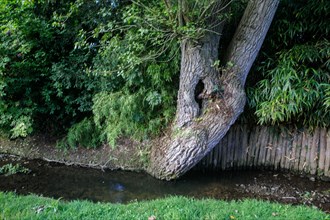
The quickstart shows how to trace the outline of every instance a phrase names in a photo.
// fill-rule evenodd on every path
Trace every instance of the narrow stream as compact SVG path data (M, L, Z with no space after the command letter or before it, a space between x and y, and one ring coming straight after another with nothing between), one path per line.
M311 181L307 178L303 178L291 174L267 171L228 171L215 174L196 172L191 172L179 180L170 182L160 181L144 173L140 173L119 171L104 171L73 166L67 166L56 163L50 163L39 160L28 160L0 155L0 167L6 164L10 163L14 164L18 163L31 170L29 174L17 174L8 176L0 175L0 191L14 191L20 194L29 194L31 193L56 198L62 198L66 200L84 199L93 201L97 201L117 203L123 203L160 198L170 195L181 195L198 198L211 198L231 200L236 200L244 198L256 198L294 204L306 204L316 206L326 211L330 212L330 182L315 181Z

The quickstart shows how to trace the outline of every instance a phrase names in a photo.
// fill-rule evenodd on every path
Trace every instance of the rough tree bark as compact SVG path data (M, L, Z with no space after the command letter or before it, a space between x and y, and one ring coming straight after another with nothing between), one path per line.
M216 31L209 32L197 43L190 40L183 40L181 43L181 61L180 84L178 95L178 99L176 119L169 134L159 140L152 148L150 165L148 171L157 178L169 180L174 179L184 174L195 165L210 151L216 146L242 112L245 104L245 98L244 86L246 78L263 42L277 8L279 0L251 0L248 4L240 23L232 40L228 48L226 56L226 61L231 64L226 67L221 75L214 64L218 58L218 48L220 39L220 35L214 32L221 32L223 26L218 24ZM198 82L202 82L204 86L203 92L197 97L201 99L201 106L197 103L195 91ZM215 12L211 19L219 19L219 17Z

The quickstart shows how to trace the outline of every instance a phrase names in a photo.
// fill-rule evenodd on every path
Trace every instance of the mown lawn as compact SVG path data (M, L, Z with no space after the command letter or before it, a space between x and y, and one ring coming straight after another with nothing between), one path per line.
M31 195L27 196L19 196L13 193L6 193L0 192L0 219L96 219L106 219L110 220L115 219L146 219L181 219L222 219L226 220L245 219L288 219L292 220L301 219L330 219L330 216L323 212L314 208L302 206L293 206L254 200L234 201L228 202L210 199L200 200L182 197L171 197L151 201L135 202L125 205L121 204L99 203L94 203L86 201L75 201L69 202Z

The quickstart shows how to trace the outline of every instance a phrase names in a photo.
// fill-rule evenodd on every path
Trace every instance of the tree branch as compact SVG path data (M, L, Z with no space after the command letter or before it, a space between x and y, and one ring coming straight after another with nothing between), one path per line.
M170 19L173 23L174 19L174 17L172 12L171 11L172 5L170 1L171 0L163 0L167 11Z
M228 68L229 72L235 72L237 77L240 81L243 87L245 83L246 78L259 51L267 33L276 11L277 7L279 3L279 0L250 0L245 11L238 27L235 33L233 38L228 47L226 56L225 61L232 64L234 66Z
M184 26L183 15L183 0L178 0L178 15L179 27L183 27Z

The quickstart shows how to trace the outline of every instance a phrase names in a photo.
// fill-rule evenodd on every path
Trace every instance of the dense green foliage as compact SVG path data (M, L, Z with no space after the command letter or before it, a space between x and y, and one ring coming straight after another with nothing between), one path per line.
M330 120L329 92L330 84L330 24L329 19L330 1L296 1L282 1L277 16L274 21L268 37L265 41L261 57L255 71L262 76L256 86L248 88L249 100L250 107L253 107L260 123L264 124L291 123L310 126L330 126ZM256 77L254 72L251 77Z
M97 75L107 76L112 78L114 83L119 83L120 85L116 91L110 91L98 93L94 98L93 113L96 124L102 132L102 136L110 143L114 145L116 139L121 135L132 136L135 138L142 139L149 135L156 134L162 129L172 120L175 113L175 104L178 81L179 61L178 50L179 46L176 40L172 37L172 33L159 29L152 24L163 25L165 29L168 25L165 19L155 20L155 12L161 18L165 12L158 9L163 6L158 3L154 4L149 1L150 6L135 4L126 6L122 9L124 12L120 18L120 22L110 22L106 26L119 26L120 32L115 35L110 31L105 31L100 43L101 48L94 60L94 65L92 72ZM145 10L146 6L150 10Z
M21 2L1 0L1 43L0 114L0 128L8 132L12 138L29 135L34 129L46 131L62 131L72 126L65 141L72 147L79 143L84 146L96 146L103 140L107 140L113 144L120 135L131 135L142 138L158 132L168 124L174 116L177 84L173 78L178 77L178 46L176 41L160 31L146 25L145 20L156 23L154 13L143 13L142 6L128 6L111 1L104 2L76 1L67 2L63 1ZM86 137L86 133L90 133L94 136Z
M53 1L38 2L30 1L7 1L1 0L0 16L1 40L0 51L1 55L0 68L0 93L1 97L0 106L0 127L10 132L11 137L27 136L34 128L51 130L60 130L83 117L85 113L91 111L93 91L98 82L95 78L86 74L85 68L91 61L92 52L88 50L73 50L77 34L84 25L83 20L87 18L83 16L83 12L73 15L69 0L65 3ZM57 14L69 12L74 18L67 18L65 24L61 23L62 18Z
M330 216L325 213L313 208L302 206L293 206L253 200L236 201L228 202L209 199L203 200L198 200L181 197L168 197L168 198L142 202L134 202L126 205L116 204L93 203L85 201L63 202L63 201L29 195L30 196L20 196L10 193L0 193L0 218L5 219L147 219L152 216L156 219L251 219L329 219Z
M184 7L186 17L182 18L186 25L180 25L180 20L175 17L180 9L176 2L172 7L165 6L164 1L94 1L80 0L28 1L0 0L0 130L7 133L11 138L24 137L35 131L51 132L59 134L68 133L61 145L95 147L106 141L113 145L118 137L127 136L141 140L157 134L168 126L174 117L179 77L180 41L187 38L192 39L200 38L207 31L208 17L201 18L212 8L207 1L192 1ZM292 123L313 126L330 126L329 26L329 1L283 0L255 67L250 74L248 93L250 109L261 124ZM245 1L235 1L237 4L220 16L231 16L233 23L238 22ZM228 23L225 33L233 33L234 24Z

